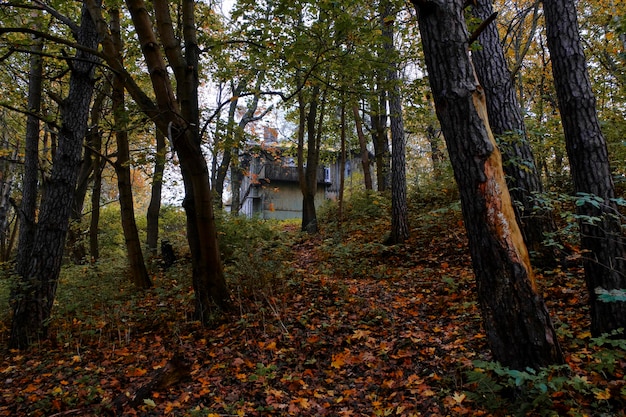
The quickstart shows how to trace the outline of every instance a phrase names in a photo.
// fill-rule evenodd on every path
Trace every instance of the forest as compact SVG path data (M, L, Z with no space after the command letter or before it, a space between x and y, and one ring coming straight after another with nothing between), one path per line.
M321 0L82 0L19 0L0 2L0 230L0 416L522 416L621 416L626 408L626 196L626 0L377 0L372 2Z

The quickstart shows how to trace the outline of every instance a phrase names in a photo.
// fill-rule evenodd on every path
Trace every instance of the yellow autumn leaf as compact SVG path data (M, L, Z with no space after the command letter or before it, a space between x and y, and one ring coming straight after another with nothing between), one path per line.
M145 405L146 405L153 408L156 407L156 403L151 399L144 399L143 401Z
M452 397L458 405L459 404L463 402L463 401L466 397L466 395L462 393L455 392L455 393Z
M599 400L607 400L611 398L611 394L608 388L606 390L600 391L595 392L595 398Z
M345 362L343 356L344 355L338 354L334 355L332 357L331 367L338 369L339 369L344 366Z

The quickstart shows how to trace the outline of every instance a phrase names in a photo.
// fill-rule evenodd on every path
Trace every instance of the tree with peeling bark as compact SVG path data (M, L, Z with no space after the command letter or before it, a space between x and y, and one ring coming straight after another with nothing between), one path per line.
M412 0L418 14L419 26L429 78L437 113L446 142L455 177L459 187L464 221L467 231L484 327L494 358L505 366L517 369L536 368L565 361L544 301L536 291L527 250L518 227L503 172L501 156L489 127L484 93L478 83L469 54L469 37L464 16L465 0Z
M575 3L571 0L544 0L543 4L548 44L552 61L553 77L555 81L559 107L574 187L579 197L577 204L582 249L586 252L583 261L589 297L592 334L597 335L626 327L626 302L618 297L614 300L602 300L602 293L626 292L626 252L624 246L621 223L615 200L615 193L606 142L601 130L596 111L596 103L586 65L586 60L580 40Z
M547 261L553 259L554 254L543 246L544 234L555 232L556 226L550 210L537 208L536 195L544 191L529 141L521 111L511 76L500 40L495 20L496 15L493 11L492 0L478 0L472 8L472 14L481 21L477 38L479 45L471 54L478 79L484 90L490 127L499 145L504 161L504 169L511 196L515 203L516 215L528 249Z

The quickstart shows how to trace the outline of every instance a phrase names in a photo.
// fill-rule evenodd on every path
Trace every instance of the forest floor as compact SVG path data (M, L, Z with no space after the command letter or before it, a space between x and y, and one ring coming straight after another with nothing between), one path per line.
M377 222L343 233L333 230L309 238L291 227L284 230L290 246L273 261L275 276L266 273L257 289L232 285L235 309L206 329L191 319L193 304L187 265L183 260L166 272L155 275L155 288L139 295L121 283L124 277L103 277L91 266L83 266L83 275L62 283L59 291L82 308L65 306L50 326L52 337L23 352L2 348L0 367L0 416L138 415L143 416L331 416L622 415L626 400L623 346L610 347L590 337L582 272L576 266L536 272L560 337L569 369L558 367L540 371L511 371L492 363L481 323L467 243L458 212L432 213L415 219L411 240L403 245L385 246L380 243L385 232ZM105 278L118 294L114 301L99 296ZM257 262L270 262L272 251L265 250L249 254ZM5 319L0 326L1 345L6 346L9 323Z

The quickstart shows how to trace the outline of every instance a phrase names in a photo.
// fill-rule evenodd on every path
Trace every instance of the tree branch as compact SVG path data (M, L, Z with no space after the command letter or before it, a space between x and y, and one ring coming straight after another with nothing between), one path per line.
M487 26L495 20L498 14L497 12L494 12L486 19L482 22L480 24L476 29L471 35L468 40L468 45L470 45L474 43Z

